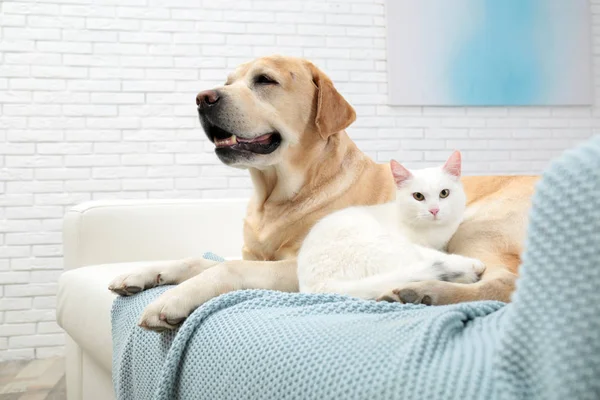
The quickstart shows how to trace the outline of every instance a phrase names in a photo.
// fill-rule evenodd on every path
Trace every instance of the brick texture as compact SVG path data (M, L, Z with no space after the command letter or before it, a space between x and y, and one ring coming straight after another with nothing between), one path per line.
M424 107L391 107L386 104L387 86L384 0L321 1L233 0L3 0L0 9L0 359L49 357L62 352L63 339L54 321L56 280L61 268L60 219L71 205L91 199L180 197L184 198L249 196L251 188L246 173L220 166L197 122L194 100L196 92L223 83L227 72L240 63L257 56L278 53L310 58L331 75L342 94L357 108L358 120L348 131L362 149L380 162L394 157L415 168L441 162L454 147L463 150L467 174L536 173L564 149L600 131L600 107L454 108ZM600 0L591 0L595 79L600 78Z

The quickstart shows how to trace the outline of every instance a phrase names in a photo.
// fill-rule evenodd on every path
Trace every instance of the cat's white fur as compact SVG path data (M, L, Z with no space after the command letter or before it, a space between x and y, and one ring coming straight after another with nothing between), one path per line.
M459 152L454 152L443 166L410 171L392 159L390 164L397 187L396 200L382 205L351 207L331 214L315 224L305 239L298 256L298 273L300 292L345 294L366 299L376 299L384 293L411 281L441 280L465 283L475 282L484 269L484 265L478 260L442 252L462 220L466 205L466 197L460 181L461 157ZM439 197L443 190L450 190L449 195L444 198Z

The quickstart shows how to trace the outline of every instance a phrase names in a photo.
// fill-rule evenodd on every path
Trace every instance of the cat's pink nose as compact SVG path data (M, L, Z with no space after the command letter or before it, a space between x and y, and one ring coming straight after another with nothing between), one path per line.
M439 211L439 208L433 208L428 211L434 216L436 216Z

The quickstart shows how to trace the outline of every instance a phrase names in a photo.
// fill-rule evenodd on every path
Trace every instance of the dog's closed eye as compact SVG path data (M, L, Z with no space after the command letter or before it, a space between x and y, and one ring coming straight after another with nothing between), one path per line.
M267 75L263 74L262 74L255 76L254 82L255 84L264 85L277 85L278 83L277 81Z

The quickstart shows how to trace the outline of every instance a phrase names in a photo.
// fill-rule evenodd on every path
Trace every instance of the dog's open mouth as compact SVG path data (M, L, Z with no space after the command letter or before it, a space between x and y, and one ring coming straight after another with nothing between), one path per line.
M281 135L277 132L273 132L261 135L250 139L230 133L214 125L205 128L206 132L215 145L217 150L224 149L238 151L246 151L259 154L268 154L276 150L281 143Z

